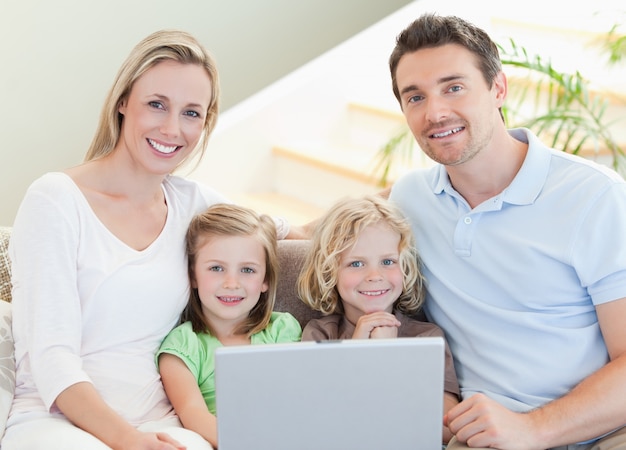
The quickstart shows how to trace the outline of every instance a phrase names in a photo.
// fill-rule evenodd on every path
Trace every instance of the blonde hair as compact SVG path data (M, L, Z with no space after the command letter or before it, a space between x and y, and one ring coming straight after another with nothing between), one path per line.
M400 296L394 303L394 309L409 315L416 313L421 306L424 298L424 278L420 269L421 262L415 246L414 238L407 220L395 205L379 196L366 196L362 198L340 200L321 218L312 238L312 244L307 254L297 282L298 293L301 299L313 309L321 312L325 315L345 312L337 289L338 275L341 254L354 246L361 232L369 226L382 222L400 235L399 252L399 262L403 275L403 288Z
M204 212L195 216L192 220L188 229L186 239L186 246L188 258L188 269L190 280L194 277L194 268L198 250L210 239L228 236L254 236L264 248L266 269L265 280L269 287L267 291L261 294L257 303L250 312L248 318L234 331L238 334L252 335L267 327L274 307L277 289L278 268L279 268L277 248L276 228L273 220L268 215L260 215L251 209L230 204L217 204L210 207ZM194 332L207 332L216 335L205 319L197 289L192 288L190 292L190 299L181 317L181 322L190 321Z
M135 82L147 71L161 62L166 61L173 61L183 64L193 64L201 66L205 69L211 82L211 98L206 114L203 133L197 145L189 159L197 156L198 163L204 154L208 139L216 124L219 106L219 80L216 65L212 57L200 43L190 34L182 31L174 30L161 30L151 34L136 45L120 68L103 106L96 132L85 157L85 161L101 158L111 153L115 147L120 137L123 117L119 112L119 107L128 97Z

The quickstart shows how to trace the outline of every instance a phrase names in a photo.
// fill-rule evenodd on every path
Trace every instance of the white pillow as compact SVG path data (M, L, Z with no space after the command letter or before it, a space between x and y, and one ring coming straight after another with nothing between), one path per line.
M14 396L15 382L15 368L14 345L11 327L12 319L12 307L11 303L0 300L0 437L5 433L6 423Z

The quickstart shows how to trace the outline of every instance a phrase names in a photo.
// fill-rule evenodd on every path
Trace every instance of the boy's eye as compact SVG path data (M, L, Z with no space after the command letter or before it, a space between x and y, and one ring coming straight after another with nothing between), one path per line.
M363 262L361 261L354 261L349 264L350 267L361 267L363 266Z

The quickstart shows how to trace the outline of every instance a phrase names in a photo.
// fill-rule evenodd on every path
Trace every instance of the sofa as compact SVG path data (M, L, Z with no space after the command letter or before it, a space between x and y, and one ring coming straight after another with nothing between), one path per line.
M15 367L14 352L11 327L11 299L10 266L8 255L8 245L11 229L7 227L0 227L0 438L4 433L15 386ZM279 282L277 289L277 299L274 310L279 311L287 311L294 315L303 327L311 318L320 317L320 313L312 310L297 298L296 281L308 244L307 240L285 240L278 243L280 269Z

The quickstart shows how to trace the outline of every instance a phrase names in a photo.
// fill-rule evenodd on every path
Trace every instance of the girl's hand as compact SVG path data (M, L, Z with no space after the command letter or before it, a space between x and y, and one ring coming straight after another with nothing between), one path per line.
M397 337L397 329L401 324L393 314L383 311L373 312L362 316L358 319L352 339L386 338L389 337L393 338ZM373 332L379 328L382 328L374 333Z

